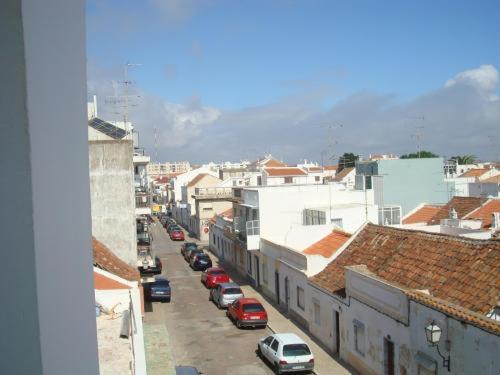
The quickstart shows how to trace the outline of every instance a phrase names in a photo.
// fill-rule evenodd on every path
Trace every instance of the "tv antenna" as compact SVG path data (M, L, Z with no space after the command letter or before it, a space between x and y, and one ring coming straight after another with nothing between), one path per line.
M414 127L414 133L411 134L411 138L415 140L416 144L417 152L417 158L420 158L421 151L421 146L423 136L423 132L425 127L423 125L419 125ZM416 117L408 117L408 119L418 120L424 122L426 117L422 116L418 116Z
M140 95L129 95L129 88L133 83L129 78L129 68L134 67L140 66L143 64L138 64L127 62L124 66L124 81L112 81L113 88L114 92L114 96L107 96L105 99L105 103L113 105L115 108L115 114L122 115L125 129L128 133L130 131L129 126L129 107L138 105L135 103L131 104L131 99L135 99L140 98ZM120 84L123 85L123 95L118 95L118 87ZM119 108L122 108L121 112Z

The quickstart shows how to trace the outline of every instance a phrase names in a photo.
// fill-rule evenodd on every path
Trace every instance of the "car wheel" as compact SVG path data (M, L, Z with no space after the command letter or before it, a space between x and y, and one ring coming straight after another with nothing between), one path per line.
M171 299L172 298L167 298L166 301L170 303Z
M218 309L221 309L222 307L220 303L220 299L219 301L218 299L216 304Z
M237 328L240 329L242 328L240 320L237 320L236 323Z
M259 345L257 345L257 355L260 357L262 357L262 353L261 349Z
M274 369L275 374L280 375L281 373L281 371L277 362L276 364L275 362Z
M210 292L209 294L209 299L208 297L209 301L212 301L212 296Z

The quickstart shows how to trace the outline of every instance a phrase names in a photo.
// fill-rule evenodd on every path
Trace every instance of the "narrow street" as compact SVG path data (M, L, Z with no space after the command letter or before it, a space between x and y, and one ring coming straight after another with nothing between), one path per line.
M226 316L224 310L218 310L216 306L208 300L209 291L200 283L200 272L192 270L180 254L180 247L182 242L171 241L166 232L158 222L152 225L153 244L156 254L161 258L163 265L163 275L170 279L172 290L172 298L170 303L145 303L145 325L153 326L168 336L165 340L168 344L170 353L165 360L177 365L191 365L195 366L206 375L250 375L273 374L271 370L256 354L257 341L261 338L271 334L270 329L249 329L239 330ZM147 373L157 374L164 373L153 369ZM187 236L186 241L197 242Z

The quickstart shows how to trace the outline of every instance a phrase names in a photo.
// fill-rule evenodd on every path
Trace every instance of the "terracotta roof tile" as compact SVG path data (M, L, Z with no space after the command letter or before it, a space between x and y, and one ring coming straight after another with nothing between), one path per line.
M284 167L282 168L265 168L265 171L268 175L272 177L289 176L304 176L308 174L303 170L299 168L289 167Z
M140 276L138 270L125 262L118 257L108 248L103 244L97 240L93 236L92 240L93 254L93 261L94 265L98 267L125 279L131 281L136 281L140 280Z
M441 206L429 205L423 205L422 207L405 218L402 222L404 224L427 223L441 210Z
M491 177L490 177L486 179L482 180L482 183L493 183L500 184L500 175L495 176Z
M340 181L345 178L348 174L354 170L354 167L349 167L343 169L335 175L334 181Z
M337 250L343 245L344 245L351 236L351 235L347 233L342 231L335 230L319 241L313 244L307 248L303 251L304 254L313 255L321 255L326 258L330 258L334 253Z
M500 212L500 199L491 199L484 204L480 207L465 216L464 219L469 219L482 220L482 228L490 228L492 224L492 214L495 212Z
M385 227L372 224L367 224L337 258L328 265L323 271L311 278L312 282L331 292L342 294L345 287L344 266L366 265L369 271L388 281L410 289L429 290L432 295L481 314L486 314L498 303L500 294L500 241L490 240L475 240L439 234Z
M500 321L496 321L488 318L483 315L474 312L463 308L462 307L444 300L426 294L418 291L411 290L404 293L408 296L408 298L429 307L434 308L451 316L458 320L468 323L498 335L500 332Z
M463 197L455 196L445 205L438 211L434 217L427 222L430 225L434 225L439 224L441 219L445 219L449 218L450 209L454 209L457 213L460 220L466 215L482 205L488 198L468 197Z
M320 172L323 172L323 168L319 167L310 167L306 169L308 170L306 171L314 173Z
M490 170L491 169L482 168L478 168L476 169L471 169L468 171L457 177L460 177L458 178L467 177L479 177Z
M105 276L98 273L94 271L94 289L101 290L122 289L130 289L130 287L117 281Z
M268 167L287 167L287 164L284 163L275 159L269 159L269 160L263 163L262 165L267 168Z
M326 170L336 170L338 169L338 165L333 165L329 166L325 166L323 167L325 171Z
M190 181L187 186L190 187L194 186L205 177L209 175L206 173L202 173L200 174L199 174Z

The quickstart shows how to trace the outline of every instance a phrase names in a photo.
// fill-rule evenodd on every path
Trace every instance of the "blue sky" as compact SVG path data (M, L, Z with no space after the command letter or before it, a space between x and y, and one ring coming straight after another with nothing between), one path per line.
M486 65L500 68L500 21L500 2L495 1L243 1L187 0L111 1L87 1L88 45L89 79L118 79L121 67L127 60L144 64L130 72L141 91L156 99L189 107L194 100L200 108L211 107L221 114L201 130L197 136L202 136L205 130L237 112L241 116L250 109L260 109L302 99L315 114L308 114L314 118L333 111L341 103L365 92L382 97L391 96L393 106L406 106L442 88L445 82L460 73ZM175 147L166 142L164 152L184 157ZM496 133L494 128L488 128L488 133ZM272 152L275 145L265 146ZM498 93L498 82L492 90Z

